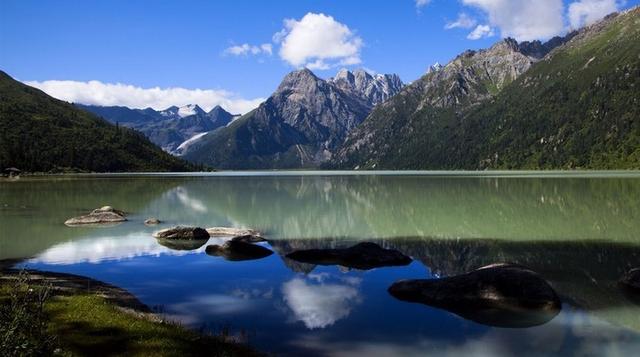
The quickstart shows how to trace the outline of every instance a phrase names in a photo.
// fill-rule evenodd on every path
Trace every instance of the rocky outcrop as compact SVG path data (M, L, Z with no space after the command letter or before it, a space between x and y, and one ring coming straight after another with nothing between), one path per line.
M230 261L236 261L255 260L264 258L273 254L271 250L259 245L253 244L238 240L230 240L221 245L210 245L206 247L206 254L213 256L218 256Z
M105 206L94 210L87 215L75 217L69 219L65 221L65 225L70 226L103 225L115 224L123 222L127 220L123 211L117 210L110 206Z
M304 263L320 265L338 265L350 268L364 270L368 270L381 267L394 266L404 266L411 263L412 259L395 250L385 249L374 243L365 242L346 249L316 249L296 251L286 255L287 258Z
M376 105L384 102L397 93L405 86L397 74L371 74L362 69L356 70L352 72L345 69L341 69L336 76L327 81L344 91L356 97L360 98L373 108Z
M522 266L507 264L494 264L468 273L441 279L421 280L405 280L394 283L389 289L389 293L400 300L420 303L447 310L468 319L485 325L505 327L527 327L539 325L549 321L558 314L561 308L561 302L555 291L546 280L536 273Z
M158 231L153 234L154 237L158 239L179 240L207 240L211 237L205 229L197 227L177 226L175 227L169 228Z

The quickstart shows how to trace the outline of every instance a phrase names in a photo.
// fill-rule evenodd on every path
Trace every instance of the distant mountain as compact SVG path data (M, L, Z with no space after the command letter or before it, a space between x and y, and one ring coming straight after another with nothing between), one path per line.
M215 131L205 136L185 152L184 157L190 161L212 165L218 168L235 169L259 169L316 167L330 159L335 148L342 143L347 134L363 120L375 105L382 102L397 93L402 87L402 83L396 75L379 75L373 76L363 71L350 72L342 71L334 78L327 80L320 79L307 68L289 73L283 80L275 92L255 110L238 119L228 126Z
M75 104L79 107L98 115L111 122L135 129L143 133L153 142L161 147L166 151L173 154L180 155L186 146L178 150L181 145L188 141L192 142L203 134L229 124L236 116L227 112L219 106L215 107L208 113L197 105L188 105L181 107L173 106L161 111L156 111L151 108L143 109L132 109L124 107L109 107Z
M132 130L111 124L96 116L67 103L53 98L39 90L16 81L4 72L0 71L0 168L13 167L32 172L88 171L99 172L144 171L184 171L194 169L191 165L164 152L153 144L142 135Z
M584 168L640 168L640 10L636 8L619 15L610 15L600 23L543 44L538 42L519 43L507 38L485 51L467 51L442 68L429 73L374 110L362 124L351 133L330 164L332 168L389 169L486 169L490 168L519 169Z

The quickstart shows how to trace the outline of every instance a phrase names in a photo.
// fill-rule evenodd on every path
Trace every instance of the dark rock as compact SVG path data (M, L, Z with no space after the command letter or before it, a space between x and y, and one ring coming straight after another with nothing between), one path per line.
M123 211L113 209L113 207L109 206L105 206L101 208L95 209L87 215L76 217L71 218L65 221L65 225L70 226L102 225L106 225L118 223L122 222L127 220Z
M264 238L256 235L254 235L248 234L250 235L245 235L237 236L231 239L231 241L237 242L252 243L250 244L264 242L268 241Z
M350 268L365 270L369 270L375 268L389 266L404 266L411 263L412 259L406 256L398 251L385 249L374 243L365 242L346 249L316 249L296 251L286 255L287 258L300 262L321 265L338 265Z
M629 290L640 293L640 268L634 268L623 275L619 282L620 285Z
M227 260L234 261L255 260L264 258L273 254L271 250L261 246L241 241L234 241L232 240L225 243L221 246L217 245L210 245L206 247L206 253L209 255L222 257Z
M160 245L164 246L173 250L184 251L194 250L198 249L203 246L207 243L208 239L172 239L158 238L157 241Z
M549 321L558 314L561 308L561 302L554 290L540 275L522 266L507 264L494 264L465 274L441 279L423 280L405 280L394 283L389 289L390 294L400 300L420 303L447 310L468 319L485 325L503 327L529 327L543 324Z
M204 228L194 227L177 226L175 227L169 228L155 232L153 235L156 238L173 239L196 240L208 240L210 236L208 232Z
M162 222L158 219L153 217L151 217L144 221L144 224L149 226L152 225L156 225L161 223Z

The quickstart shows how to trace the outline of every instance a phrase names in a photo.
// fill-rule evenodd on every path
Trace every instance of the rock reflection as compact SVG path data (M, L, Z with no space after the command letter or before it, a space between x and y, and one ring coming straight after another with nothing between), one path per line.
M317 275L307 279L299 278L295 278L283 284L282 291L284 300L293 313L297 321L302 321L308 329L322 329L334 324L337 321L344 318L349 315L352 309L353 305L360 302L361 298L357 288L359 284L358 280L349 279L340 284L336 283L326 283L326 276Z
M196 250L200 248L205 245L208 241L208 239L193 240L181 239L173 239L157 238L157 242L161 245L170 249L180 251L187 251Z

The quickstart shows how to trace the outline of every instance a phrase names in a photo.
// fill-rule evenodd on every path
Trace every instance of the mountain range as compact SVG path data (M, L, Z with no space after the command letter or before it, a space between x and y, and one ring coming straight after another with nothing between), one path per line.
M372 75L362 70L353 72L342 70L333 78L325 80L318 77L307 68L289 73L270 97L256 109L236 120L228 126L207 134L189 148L184 155L185 159L223 169L263 169L314 168L329 161L337 147L342 144L347 134L359 125L376 105L392 97L403 88L403 83L397 75Z
M137 171L193 171L196 167L164 152L139 133L134 130L111 124L94 115L65 102L53 98L39 90L16 81L7 74L0 70L0 168L14 167L31 172L54 172L77 171L106 172Z
M166 151L193 163L220 169L286 169L309 168L352 169L640 169L640 7L609 15L599 22L548 41L519 42L507 37L485 50L465 51L445 65L433 64L421 78L405 86L397 75L372 74L362 70L341 70L333 78L321 79L308 69L299 69L288 74L269 98L255 109L238 117L217 106L207 113L197 105L168 108L164 110L72 105L56 100L35 89L19 83L2 72L0 90L1 135L0 164L44 171L70 167L88 171L170 169L181 170L191 166L162 152L143 137L139 132Z
M219 106L214 107L211 111L206 112L197 105L193 104L180 107L173 106L161 111L157 111L151 108L143 109L132 109L120 106L100 106L76 104L78 107L93 113L112 123L128 127L139 131L149 138L152 142L168 152L179 156L195 140L208 132L227 125L238 116L230 113Z
M640 7L617 14L611 14L600 22L546 43L530 42L520 44L510 39L503 40L486 51L466 51L441 69L433 70L375 109L359 127L351 133L332 159L329 167L345 169L560 169L586 168L591 169L640 168L640 28Z

